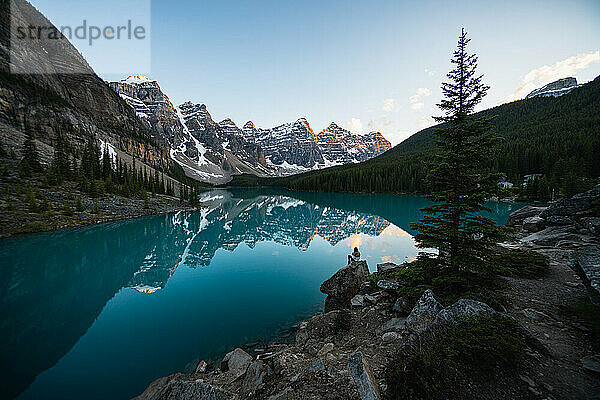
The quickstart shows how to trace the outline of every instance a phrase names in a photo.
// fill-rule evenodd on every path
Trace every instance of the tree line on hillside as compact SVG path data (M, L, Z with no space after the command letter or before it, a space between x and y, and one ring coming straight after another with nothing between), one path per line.
M26 126L26 137L22 150L22 158L19 163L19 173L24 177L31 177L35 175L42 175L46 184L52 186L60 186L66 181L76 182L79 190L86 193L93 198L106 194L113 194L133 198L141 198L145 200L145 205L148 206L148 193L174 196L176 192L176 183L162 172L155 168L151 169L145 165L137 166L135 156L130 164L115 155L111 156L108 144L102 149L94 139L90 138L83 149L79 162L71 150L65 138L60 133L56 135L53 145L54 151L50 165L46 168L42 165L36 146L32 130ZM181 201L188 201L194 205L198 203L198 188L196 184L178 182L178 193Z
M558 196L568 196L589 189L600 175L600 115L597 111L600 106L600 77L560 98L535 98L509 103L475 114L491 118L492 129L501 139L498 150L479 163L480 172L499 172L505 174L506 179L517 186L521 186L520 197L532 200L546 201ZM425 184L424 179L430 169L428 162L436 153L434 134L443 124L419 132L395 148L380 156L361 164L340 166L301 174L285 178L259 180L260 184L283 186L296 190L340 191L345 192L412 192L427 193L432 189ZM540 178L527 185L522 185L525 175L541 174Z

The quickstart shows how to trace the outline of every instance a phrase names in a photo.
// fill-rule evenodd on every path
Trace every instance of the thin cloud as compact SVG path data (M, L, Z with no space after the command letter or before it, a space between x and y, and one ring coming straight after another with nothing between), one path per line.
M435 72L426 68L425 67L425 71L429 77L433 77L435 74Z
M409 97L409 101L411 104L410 106L411 110L416 111L422 109L424 106L422 99L431 95L432 93L430 89L426 88L418 88L415 94Z
M573 76L578 71L588 68L591 64L600 62L600 51L594 51L580 54L566 58L551 65L545 65L530 71L522 78L522 86L517 89L514 94L509 97L506 101L521 99L535 89L562 78Z
M383 111L388 113L394 111L394 110L396 106L396 100L393 98L389 98L387 99L384 100L383 108L382 106Z

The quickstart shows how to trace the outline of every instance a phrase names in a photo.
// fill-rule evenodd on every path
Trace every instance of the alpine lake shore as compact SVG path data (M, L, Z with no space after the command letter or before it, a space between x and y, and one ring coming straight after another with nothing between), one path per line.
M157 379L136 399L141 400L168 399L369 399L434 398L470 399L600 399L600 193L599 185L590 191L540 207L527 206L512 213L506 225L515 228L514 240L498 245L495 270L485 275L431 277L428 262L419 260L401 265L390 263L378 264L376 272L370 274L366 261L351 261L322 284L321 291L326 294L325 311L295 326L295 337L259 347L255 344L233 349L220 361L200 361L192 373L178 373Z

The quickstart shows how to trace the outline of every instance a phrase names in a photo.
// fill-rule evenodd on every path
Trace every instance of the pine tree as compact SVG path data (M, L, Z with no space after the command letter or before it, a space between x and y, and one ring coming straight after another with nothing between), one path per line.
M463 28L458 41L458 46L451 61L454 67L447 75L450 82L441 84L444 97L438 105L444 115L435 119L445 124L435 132L440 139L437 143L437 152L431 164L426 181L430 189L427 198L433 201L434 205L421 209L426 215L418 222L410 225L418 231L416 239L420 248L437 248L439 252L439 263L454 270L482 270L489 266L492 245L502 239L502 230L496 226L492 218L480 216L481 211L492 211L484 206L485 199L495 193L497 187L498 175L486 173L484 163L493 152L498 139L490 130L490 118L472 116L475 107L486 94L489 87L482 83L482 75L476 76L477 58L476 54L468 54L466 47L470 40Z
M23 145L23 149L22 153L23 157L20 163L19 168L21 172L24 176L31 176L32 173L36 172L40 172L42 168L33 133L29 125L26 125L26 138Z
M77 197L76 206L76 211L80 212L84 211L84 207L82 203L81 197L79 196Z

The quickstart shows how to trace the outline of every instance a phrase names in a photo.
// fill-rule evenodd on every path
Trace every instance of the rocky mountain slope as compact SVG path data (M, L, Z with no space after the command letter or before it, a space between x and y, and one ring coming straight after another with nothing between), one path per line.
M136 112L148 128L152 129L165 145L171 148L171 157L182 166L189 176L199 180L214 183L224 183L229 181L232 175L247 173L260 176L283 176L330 166L365 161L390 149L392 145L378 132L372 132L366 135L355 135L333 123L319 134L315 134L308 121L304 118L268 129L259 128L250 120L241 129L230 118L217 123L213 120L205 105L186 102L174 108L167 95L161 91L157 82L143 76L131 76L121 81L108 83Z
M575 77L567 77L553 82L546 85L540 88L534 90L526 96L526 98L541 97L558 97L568 93L579 86Z
M18 156L25 137L25 129L33 131L43 162L47 164L53 153L53 142L58 134L65 135L69 144L69 153L76 158L80 157L83 146L90 139L109 143L121 153L133 156L149 165L166 172L174 162L170 161L169 154L159 142L161 135L147 128L134 110L97 76L78 51L66 40L52 40L42 36L40 40L30 41L17 48L10 49L10 34L11 18L22 26L53 26L50 22L29 3L24 0L14 0L12 8L9 1L1 1L0 7L0 140L9 154L13 150ZM30 73L11 74L10 61L16 66L26 67Z

